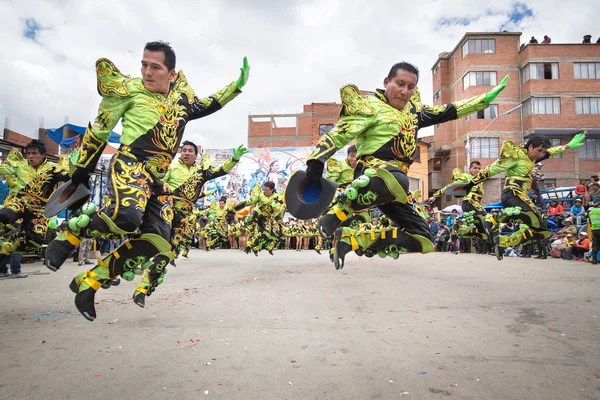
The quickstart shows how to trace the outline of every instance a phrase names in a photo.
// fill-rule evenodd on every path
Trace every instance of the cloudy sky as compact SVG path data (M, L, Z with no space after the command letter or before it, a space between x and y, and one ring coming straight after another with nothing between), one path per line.
M432 101L431 69L439 53L452 50L466 31L522 31L522 42L534 35L540 40L548 33L554 43L580 43L583 35L590 33L595 41L600 34L597 23L600 18L600 11L588 0L475 1L405 0L358 1L234 0L211 1L195 0L114 0L92 1L52 0L0 0L2 58L0 62L1 89L0 94L0 117L10 119L10 129L30 136L34 135L42 117L44 128L61 127L67 115L70 123L84 125L95 117L100 98L96 91L94 61L101 57L109 58L125 73L138 76L143 46L147 41L164 40L172 44L177 54L177 68L182 69L198 95L208 95L237 78L243 55L249 58L252 73L243 94L218 113L187 125L186 137L208 148L224 148L246 143L248 114L301 112L304 103L338 101L339 87L350 81L369 91L380 86L392 63L403 60L410 61L420 68L422 75L419 85L425 100Z

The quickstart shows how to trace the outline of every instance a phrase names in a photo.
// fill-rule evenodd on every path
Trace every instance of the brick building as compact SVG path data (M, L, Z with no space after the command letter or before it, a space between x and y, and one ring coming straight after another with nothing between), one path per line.
M546 186L575 186L580 178L587 178L600 170L600 44L531 44L520 46L520 32L502 32L498 33L466 33L451 52L440 54L432 69L434 100L435 105L445 104L487 92L506 75L510 76L507 87L487 110L461 119L434 127L434 141L429 153L429 192L432 193L451 180L453 168L464 169L468 159L480 160L485 167L494 161L504 140L512 140L519 144L535 133L550 137L554 145L567 144L577 132L585 132L587 136L586 144L577 151L569 151L561 156L543 162ZM485 182L485 203L499 201L504 177L498 176ZM441 205L457 203L456 199L446 196ZM507 114L521 103L522 108Z
M332 103L313 103L304 105L302 114L272 114L248 115L248 147L252 148L263 147L291 147L314 146L322 135L330 131L338 120L342 104L330 102ZM415 161L411 167L408 175L410 179L411 191L420 190L422 194L427 194L429 174L428 175L427 152L430 144L419 140L419 150L415 156ZM362 94L369 94L363 90Z
M6 157L11 149L16 147L19 148L24 149L27 144L31 142L34 138L24 135L6 128L1 131L0 144L0 160L3 161ZM56 160L59 155L59 144L53 141L50 137L46 135L46 129L40 128L38 131L38 135L37 139L42 140L46 146L46 150L50 160ZM116 148L108 144L102 154L108 155L116 153ZM68 129L67 136L69 138L78 134Z

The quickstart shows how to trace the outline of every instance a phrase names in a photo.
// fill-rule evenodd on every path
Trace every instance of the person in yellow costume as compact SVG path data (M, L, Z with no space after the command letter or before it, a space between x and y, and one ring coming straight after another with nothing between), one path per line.
M468 194L474 187L491 177L502 173L506 173L504 188L501 197L503 208L502 214L493 221L495 226L491 229L496 257L501 260L506 247L515 247L521 243L533 240L541 240L542 247L551 235L544 218L528 196L532 183L532 174L536 163L564 152L565 150L582 146L585 142L585 134L578 134L566 145L552 147L550 139L544 136L533 136L524 144L518 147L513 141L505 141L502 146L499 159L474 176L465 188ZM518 220L523 228L510 235L498 235L498 228L501 222Z
M13 230L14 234L10 237L5 237L0 250L7 255L14 252L22 253L40 250L45 239L48 224L48 220L44 215L44 210L47 202L59 182L69 180L71 172L70 160L67 156L61 157L58 163L48 162L46 155L46 148L43 142L34 139L26 147L26 158L16 149L11 150L4 164L0 165L0 175L5 176L10 189L9 195L0 209L0 223L10 230L18 220L23 219L20 228Z
M355 85L350 84L341 88L342 107L339 120L332 130L321 137L308 159L306 173L310 180L320 180L327 159L352 140L356 140L358 162L355 169L354 180L346 191L346 201L340 201L325 215L319 219L318 228L325 237L334 235L334 266L338 269L343 268L345 255L351 251L384 251L391 257L396 259L401 252L417 252L426 253L434 250L427 222L415 208L416 202L409 190L410 183L407 173L418 149L417 138L419 129L457 119L486 108L506 86L508 76L489 92L468 99L434 107L422 105L417 89L419 71L413 64L402 62L393 65L383 82L384 90L378 89L374 95L363 96ZM367 233L351 228L341 227L342 223L354 215L374 207L378 208L396 224L397 228L375 229Z
M84 136L72 180L73 184L89 184L89 174L93 171L113 129L121 119L123 127L119 149L111 161L108 173L107 194L104 208L100 210L89 202L65 223L62 230L48 246L46 264L52 270L58 270L82 237L93 237L107 233L130 235L139 230L140 236L126 241L91 270L78 274L71 283L70 288L75 294L75 304L80 313L91 322L96 318L94 303L96 291L112 278L161 254L167 254L173 250L169 240L174 212L172 198L163 180L180 145L187 123L218 111L240 94L249 77L249 65L245 57L239 78L206 98L197 97L182 71L175 71L176 58L174 50L166 42L151 42L146 44L141 62L141 78L135 78L122 74L112 62L103 58L96 62L97 89L102 98L98 113L93 125L89 125Z

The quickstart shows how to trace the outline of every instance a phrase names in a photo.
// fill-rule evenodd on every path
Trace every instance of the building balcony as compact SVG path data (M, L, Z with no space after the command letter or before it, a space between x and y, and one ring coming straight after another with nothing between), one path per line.
M443 180L442 171L432 171L428 173L429 177L428 181L429 183L428 188L429 192L433 192L438 190L442 188L444 186L443 184Z

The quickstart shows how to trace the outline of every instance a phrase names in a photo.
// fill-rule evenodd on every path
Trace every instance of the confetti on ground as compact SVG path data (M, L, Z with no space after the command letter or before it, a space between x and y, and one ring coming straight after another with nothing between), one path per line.
M421 375L425 375L428 373L424 371L420 371L422 372L419 372L416 374Z
M420 313L418 311L414 310L404 310L407 312Z
M93 375L96 377L100 377L100 374L97 373Z
M197 345L197 342L192 339L189 339L191 343L192 344L182 344L179 340L176 342L178 347L183 348L188 348L193 347Z
M192 372L198 373L196 372L198 372L200 371L196 369Z

